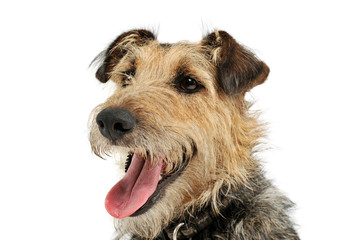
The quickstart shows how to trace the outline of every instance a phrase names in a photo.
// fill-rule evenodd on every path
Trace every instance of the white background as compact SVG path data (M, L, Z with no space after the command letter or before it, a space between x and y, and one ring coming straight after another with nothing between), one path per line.
M111 219L104 209L104 199L107 192L116 181L111 162L98 159L91 152L87 138L87 120L92 107L105 100L109 91L94 78L95 69L88 69L89 62L121 32L134 28L144 27L158 30L159 41L172 42L183 40L197 41L201 39L203 30L215 28L226 30L240 42L252 48L271 67L271 73L267 82L252 91L252 95L257 101L255 108L263 111L262 119L269 123L269 147L273 149L262 153L268 175L297 205L294 215L302 239L361 239L359 230L361 210L360 183L360 151L361 121L360 112L361 26L360 7L356 1L194 1L127 1L4 1L0 2L0 142L0 239L8 240L17 239L110 239L113 229Z

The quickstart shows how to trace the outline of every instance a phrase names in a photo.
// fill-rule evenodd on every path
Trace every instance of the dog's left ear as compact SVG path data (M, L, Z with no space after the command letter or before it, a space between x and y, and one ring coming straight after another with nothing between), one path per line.
M236 40L225 31L216 31L204 37L201 43L207 50L210 55L212 62L216 65L217 71L217 76L220 87L229 95L240 94L244 94L251 89L256 86L263 83L266 79L270 71L267 65L260 60L252 53L244 47L237 43Z

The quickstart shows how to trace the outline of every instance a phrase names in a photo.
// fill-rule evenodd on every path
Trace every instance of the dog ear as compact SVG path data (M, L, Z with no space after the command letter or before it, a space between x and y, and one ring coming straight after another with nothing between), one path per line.
M260 60L251 52L241 45L236 42L236 40L225 31L216 31L204 37L201 43L206 46L211 58L217 69L217 75L218 81L221 87L227 95L240 94L238 93L244 94L252 88L264 82L269 74L269 69L267 65Z
M106 50L101 53L95 58L93 62L100 60L101 64L96 73L96 77L99 81L103 83L107 82L110 78L111 73L113 69L120 59L124 57L129 50L133 47L139 47L147 44L148 42L156 39L155 35L151 32L147 30L132 30L122 34L115 39L109 46Z

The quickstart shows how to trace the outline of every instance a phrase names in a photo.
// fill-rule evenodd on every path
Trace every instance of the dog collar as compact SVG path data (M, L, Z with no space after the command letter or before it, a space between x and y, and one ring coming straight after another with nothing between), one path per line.
M181 240L184 239L189 239L196 235L196 234L200 232L210 225L210 224L214 222L216 216L212 216L209 212L207 212L202 216L198 216L190 220L179 223L176 226L174 225L163 230L163 235L168 237L163 239Z
M190 215L170 225L164 229L156 239L163 240L183 240L190 239L197 234L201 232L208 227L213 224L217 224L217 222L221 221L223 222L225 218L229 217L234 209L238 204L238 209L240 204L239 199L226 199L223 203L219 210L219 214L215 214L212 210L210 206L199 212L198 214Z

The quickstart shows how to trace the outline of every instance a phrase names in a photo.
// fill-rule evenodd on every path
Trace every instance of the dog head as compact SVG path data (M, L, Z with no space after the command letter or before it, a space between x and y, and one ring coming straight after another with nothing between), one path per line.
M93 151L99 156L112 155L121 151L128 153L122 167L127 173L110 191L106 199L106 208L126 229L140 236L147 237L155 237L167 223L187 212L211 203L216 212L218 204L217 198L221 188L247 181L248 174L258 163L252 159L253 148L261 134L257 121L248 112L248 106L244 100L244 94L255 86L265 82L270 69L247 49L239 44L225 31L216 31L207 35L198 43L181 42L173 44L158 43L154 34L146 30L134 30L121 34L97 59L101 62L96 74L97 79L104 83L110 81L115 83L116 89L106 102L100 105L94 110L91 122L90 139Z

